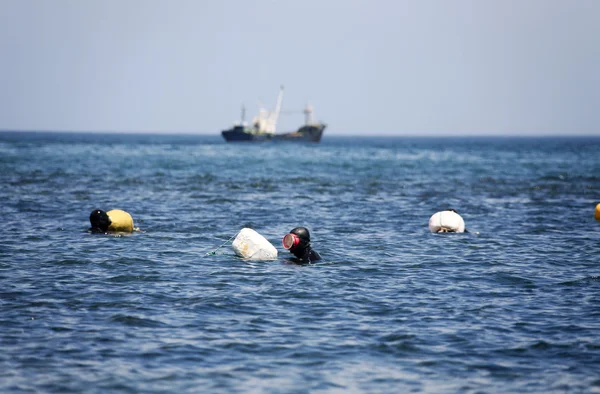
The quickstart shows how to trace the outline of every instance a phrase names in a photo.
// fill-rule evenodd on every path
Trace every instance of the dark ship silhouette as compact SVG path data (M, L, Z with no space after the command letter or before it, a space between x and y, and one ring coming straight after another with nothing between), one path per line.
M241 121L235 124L232 128L222 131L222 135L227 142L250 142L273 141L291 141L310 142L319 143L327 125L313 120L313 111L312 106L308 105L304 110L305 120L305 124L295 131L283 133L276 133L276 127L281 108L283 97L283 85L279 93L276 106L274 111L268 111L262 107L253 119L250 127L245 122L245 108L242 106L242 112Z

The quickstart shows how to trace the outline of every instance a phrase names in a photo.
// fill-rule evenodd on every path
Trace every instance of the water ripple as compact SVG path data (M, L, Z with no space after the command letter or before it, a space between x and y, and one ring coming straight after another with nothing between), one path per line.
M598 256L600 232L592 214L599 188L599 139L327 139L317 146L257 145L229 145L209 136L19 135L0 133L0 195L4 226L0 227L0 344L0 391L5 392L401 392L590 392L599 391L600 346L597 339L600 311ZM279 249L279 260L268 262L246 261L236 257L227 242L243 227L254 227ZM89 211L119 207L132 213L140 232L116 236L87 233ZM281 236L299 224L311 228L313 245L325 259L313 265L296 265L281 245ZM450 207L460 210L468 226L469 234L429 234L426 223L433 212Z

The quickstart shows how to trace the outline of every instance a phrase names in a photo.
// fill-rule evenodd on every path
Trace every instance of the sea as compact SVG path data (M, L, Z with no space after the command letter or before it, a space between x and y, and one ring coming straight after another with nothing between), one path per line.
M325 135L320 144L268 143L227 143L218 135L0 132L0 393L600 393L600 222L594 219L595 206L600 202L600 137L341 137ZM269 262L237 258L230 244L242 228L252 228L278 248L278 258ZM131 234L96 234L89 232L89 213L95 209L123 209L132 215L137 230ZM282 246L282 237L297 225L310 229L312 246L324 259L311 264L298 264ZM466 222L467 233L432 234L427 227L432 214L450 208L456 209Z

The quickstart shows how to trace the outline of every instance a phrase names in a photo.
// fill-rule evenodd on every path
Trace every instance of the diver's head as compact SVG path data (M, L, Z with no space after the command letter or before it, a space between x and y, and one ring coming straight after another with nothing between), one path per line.
M111 222L106 212L101 210L97 209L90 214L90 220L91 226L93 230L100 230L103 232L107 232Z
M304 227L297 227L292 229L289 233L285 235L282 241L284 248L288 249L292 252L297 250L301 250L307 248L310 244L310 234L308 230Z

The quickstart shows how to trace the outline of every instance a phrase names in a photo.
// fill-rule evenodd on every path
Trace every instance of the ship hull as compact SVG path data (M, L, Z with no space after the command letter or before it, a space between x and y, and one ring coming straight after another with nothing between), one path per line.
M318 143L320 141L326 125L322 124L310 125L303 126L294 132L278 134L253 134L247 131L243 127L237 126L231 129L222 131L222 135L227 142L254 142L277 141L306 142Z
M254 134L250 132L246 131L246 129L239 126L237 126L227 130L222 131L222 135L227 142L258 142L270 140L271 134Z

